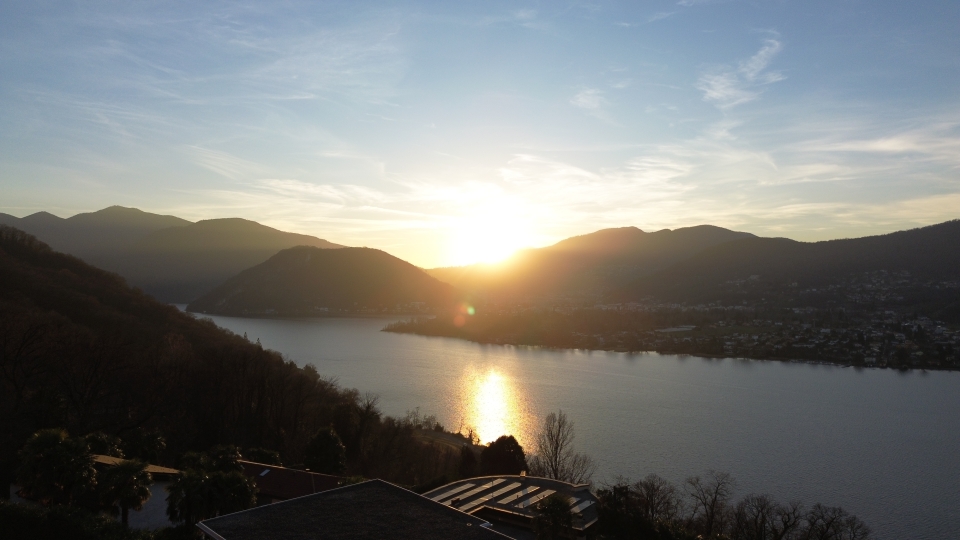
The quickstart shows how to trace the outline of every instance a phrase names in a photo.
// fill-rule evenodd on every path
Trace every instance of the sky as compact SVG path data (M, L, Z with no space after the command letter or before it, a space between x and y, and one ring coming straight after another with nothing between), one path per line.
M607 227L635 226L647 231L704 224L807 241L878 234L960 218L960 1L695 0L630 2L417 2L413 1L39 2L13 0L0 3L0 211L21 217L43 209L64 217L117 204L194 220L236 216L347 245L377 247L425 268L500 259L519 247L540 246Z

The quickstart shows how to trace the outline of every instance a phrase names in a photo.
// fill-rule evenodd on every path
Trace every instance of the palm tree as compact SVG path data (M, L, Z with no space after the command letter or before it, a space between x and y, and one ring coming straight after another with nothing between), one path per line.
M107 506L115 509L120 507L121 519L124 526L128 526L128 517L130 508L136 511L142 510L144 503L152 496L149 487L153 484L153 480L147 469L147 464L143 462L134 460L124 460L98 474L102 500Z
M191 526L202 520L250 508L256 504L256 487L254 482L242 473L234 471L230 472L215 471L210 473L198 470L185 470L167 489L169 493L167 514L173 522L184 522Z
M210 498L207 493L208 484L206 474L198 470L185 470L166 488L169 493L167 500L168 504L167 513L172 522L183 522L191 526L206 518L214 515L210 508Z
M69 439L66 431L59 429L49 429L39 431L30 437L19 454L21 464L17 476L17 481L24 496L37 501L44 505L67 505L82 504L93 491L96 484L96 471L93 466L93 459L84 440Z

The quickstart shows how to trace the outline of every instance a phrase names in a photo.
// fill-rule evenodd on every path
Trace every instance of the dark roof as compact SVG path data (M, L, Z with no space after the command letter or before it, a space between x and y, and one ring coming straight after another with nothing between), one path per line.
M146 471L152 475L166 475L170 476L179 475L180 471L175 469L151 464L147 464ZM124 461L124 459L112 456L95 454L92 456L95 463L103 465L112 466Z
M343 483L341 477L322 474L247 461L239 460L244 474L255 481L260 495L275 499L286 500L325 491L339 487Z
M365 482L231 514L203 521L198 526L212 538L227 540L302 540L381 539L477 539L502 540L505 536L488 529L485 521L433 501L407 490L380 480L371 480Z

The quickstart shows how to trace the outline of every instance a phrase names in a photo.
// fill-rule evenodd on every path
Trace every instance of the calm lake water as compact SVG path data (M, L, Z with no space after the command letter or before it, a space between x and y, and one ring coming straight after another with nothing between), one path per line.
M337 377L342 385L379 395L381 408L387 414L402 415L418 406L423 414L435 414L446 427L473 426L485 442L509 432L527 446L541 418L549 412L563 409L576 424L578 449L591 455L600 466L594 480L600 482L622 475L634 480L654 472L679 485L684 478L713 469L730 472L737 480L737 494L767 493L782 501L795 499L840 506L860 516L882 540L960 538L960 372L906 372L729 359L718 360L666 355L556 350L477 344L458 340L379 332L390 319L251 319L211 317L218 325L249 337L301 364L313 363L322 374Z

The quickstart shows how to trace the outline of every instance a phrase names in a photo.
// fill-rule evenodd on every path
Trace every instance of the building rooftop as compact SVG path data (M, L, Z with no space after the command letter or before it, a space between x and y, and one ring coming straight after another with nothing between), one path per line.
M334 540L387 538L396 539L454 539L501 540L506 537L488 528L490 524L483 520L381 480L371 480L365 482L239 512L203 521L197 526L208 536L216 540L311 540L315 539Z
M180 475L180 470L149 464L147 464L146 471L152 475ZM112 456L95 454L92 456L95 463L104 465L113 466L124 460L124 458L121 458Z
M272 502L291 499L325 491L336 488L341 486L343 480L341 477L288 468L280 466L264 464L243 460L237 461L243 468L243 473L256 483L259 497L268 499Z
M583 532L597 521L596 498L589 490L589 484L574 484L538 477L505 475L473 478L458 481L427 492L424 496L434 501L489 520L513 525L528 526L533 519L535 506L541 500L555 493L559 493L568 497L571 511L574 515L573 528Z

